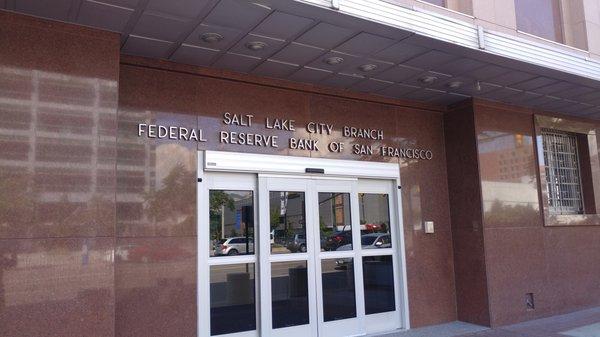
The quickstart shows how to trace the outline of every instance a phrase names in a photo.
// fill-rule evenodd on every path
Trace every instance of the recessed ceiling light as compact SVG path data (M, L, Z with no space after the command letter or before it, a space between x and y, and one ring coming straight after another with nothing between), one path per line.
M437 79L437 77L435 76L425 76L419 79L422 83L426 84L430 84L436 81Z
M365 64L358 67L360 71L367 72L375 70L377 67L377 65L373 64Z
M336 65L340 64L344 62L344 59L340 57L332 56L334 57L330 57L324 60L325 63L329 65Z
M263 49L267 47L268 45L265 43L261 41L254 41L246 43L245 47L253 51L258 51Z
M463 84L463 82L458 81L454 81L449 83L448 82L447 86L452 89L456 89L462 86Z
M208 43L214 43L222 41L224 38L221 34L209 32L207 33L201 34L200 38L205 42Z

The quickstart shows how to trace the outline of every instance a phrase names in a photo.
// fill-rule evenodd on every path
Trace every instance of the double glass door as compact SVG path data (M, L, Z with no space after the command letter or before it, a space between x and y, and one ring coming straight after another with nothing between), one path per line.
M199 232L199 335L262 336L352 336L397 329L401 326L399 277L395 238L399 229L395 209L394 185L391 180L338 179L307 177L293 177L244 174L213 173L206 175L204 192L207 199L203 208L209 215L200 220L199 231L209 234L209 240L200 245L200 240L207 237Z

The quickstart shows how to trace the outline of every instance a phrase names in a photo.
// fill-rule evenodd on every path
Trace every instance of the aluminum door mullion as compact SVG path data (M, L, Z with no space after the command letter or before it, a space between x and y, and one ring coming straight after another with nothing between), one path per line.
M270 216L268 182L267 178L259 176L258 181L258 199L259 221L258 236L259 234L259 247L258 251L259 255L259 276L260 288L258 296L260 304L260 321L259 332L262 337L270 337L272 324L271 299L271 268L269 259L270 251Z

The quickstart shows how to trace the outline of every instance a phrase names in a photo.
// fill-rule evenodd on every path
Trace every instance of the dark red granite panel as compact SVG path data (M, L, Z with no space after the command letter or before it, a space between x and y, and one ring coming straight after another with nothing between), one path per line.
M113 336L115 319L114 314L114 279L113 260L114 238L51 238L47 239L0 239L0 337L98 337Z
M454 248L454 256L458 320L484 325L490 325L490 314L488 302L488 291L481 208L481 194L478 168L477 163L477 147L475 135L475 124L473 111L470 105L466 104L446 113L444 127L447 153L446 157L448 173L448 183L450 195L450 208L452 223L452 233Z

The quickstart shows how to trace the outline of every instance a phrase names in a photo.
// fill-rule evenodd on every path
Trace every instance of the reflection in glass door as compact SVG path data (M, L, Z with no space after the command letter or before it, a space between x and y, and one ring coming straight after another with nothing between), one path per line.
M316 233L315 238L315 245L321 249L314 255L317 272L316 286L317 290L319 325L319 336L345 336L363 334L364 330L361 318L364 311L362 304L363 300L362 293L357 287L361 282L361 270L355 266L357 249L356 242L360 242L360 238L356 198L357 192L356 179L340 180L330 180L324 179L311 182L318 204L317 213L312 226Z
M310 181L305 179L266 178L260 177L259 182L260 226L261 239L260 244L260 251L265 253L260 255L261 295L261 335L293 337L316 336L317 332L315 304L314 263L311 258L314 249L312 231L307 230L311 224L313 210L306 206L313 203L309 190Z
M362 292L364 296L364 324L367 334L398 329L401 325L400 302L399 298L400 286L399 268L397 258L397 241L399 226L395 210L396 206L393 187L389 181L360 179L358 183L358 197L361 240L359 260L362 272Z
M198 336L286 336L342 336L359 335L393 330L401 327L399 268L397 258L398 241L394 239L398 234L397 196L392 181L382 180L273 176L247 174L212 173L205 175L205 182L199 191L200 211L198 273L199 321L203 326Z
M258 336L257 293L257 261L255 253L256 191L256 175L242 174L213 173L205 176L204 188L198 190L200 202L200 225L198 229L198 275L207 275L198 279L199 310L198 314L204 328L198 331L199 336L228 336L235 337Z

